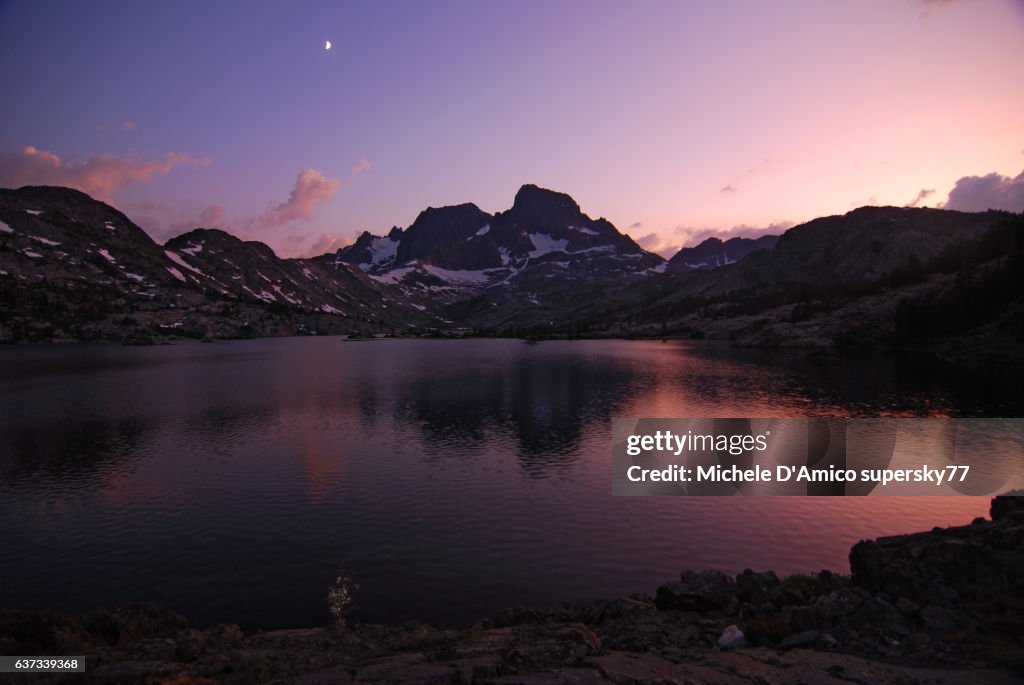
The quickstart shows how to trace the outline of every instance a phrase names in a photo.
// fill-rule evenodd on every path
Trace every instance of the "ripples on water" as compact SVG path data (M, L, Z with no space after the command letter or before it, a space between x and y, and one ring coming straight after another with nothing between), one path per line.
M342 342L334 337L142 348L79 346L0 349L0 356L0 606L70 612L131 600L153 601L179 610L197 624L232 620L248 628L314 625L330 621L327 594L342 568L358 586L351 614L357 620L392 621L415 617L439 624L466 624L511 604L554 605L564 600L650 591L685 568L774 569L783 573L829 568L846 572L849 546L862 538L961 523L988 512L986 498L613 498L610 494L610 422L612 417L843 416L1020 416L1018 380L944 371L888 356L827 363L705 344L607 341L525 343L512 340Z

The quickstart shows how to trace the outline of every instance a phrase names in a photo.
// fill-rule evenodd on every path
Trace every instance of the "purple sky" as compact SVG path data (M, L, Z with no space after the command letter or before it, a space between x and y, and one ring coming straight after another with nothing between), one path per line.
M222 227L243 237L263 240L284 256L323 252L366 230L377 233L409 224L424 207L473 201L489 212L508 208L519 185L530 182L570 193L591 216L605 216L648 248L667 252L711 234L754 231L872 204L1024 209L1024 0L859 0L855 2L427 2L0 2L0 186L45 183L72 185L115 205L160 240L197 225Z

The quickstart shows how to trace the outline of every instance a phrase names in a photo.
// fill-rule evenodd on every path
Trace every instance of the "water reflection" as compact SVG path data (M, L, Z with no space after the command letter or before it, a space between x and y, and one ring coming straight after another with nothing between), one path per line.
M622 408L646 379L629 360L611 359L607 363L593 364L575 354L557 354L517 357L504 366L458 370L442 379L414 377L400 387L395 416L398 421L417 427L430 457L442 458L470 456L482 444L500 434L510 438L524 472L531 477L546 477L564 469L579 457L580 442L590 421L605 421Z
M156 601L174 607L201 624L228 620L265 628L325 623L324 587L336 587L339 565L361 589L351 614L359 620L423 619L443 624L468 623L505 606L650 590L685 567L737 570L749 566L787 571L845 567L848 546L858 538L964 521L987 510L987 501L968 498L870 502L735 498L672 499L611 497L611 418L844 416L857 415L1021 415L1019 378L983 378L886 356L828 362L704 344L608 341L527 344L514 340L340 342L332 337L147 348L84 346L0 349L0 526L10 553L0 558L0 606L75 611L126 600Z
M0 480L9 488L27 493L48 494L68 489L93 489L101 486L115 474L122 472L129 467L131 461L141 458L142 448L154 428L150 422L132 417L104 421L99 419L71 421L61 425L60 430L37 430L32 427L5 424L0 429L0 442L8 456L0 461Z

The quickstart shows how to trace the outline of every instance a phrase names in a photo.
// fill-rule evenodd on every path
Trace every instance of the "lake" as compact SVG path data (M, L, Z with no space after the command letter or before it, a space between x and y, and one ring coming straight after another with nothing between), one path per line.
M859 539L966 522L988 512L988 497L855 498L612 497L610 463L611 420L616 417L1022 416L1019 378L933 366L911 356L873 355L839 361L729 348L711 343L642 341L396 340L345 342L338 338L290 338L152 347L79 345L0 348L0 607L76 612L124 601L150 601L180 611L196 625L235 621L247 629L321 625L330 621L327 592L340 573L357 584L351 618L382 623L416 618L440 625L467 625L510 605L557 606L561 601L653 591L685 569L813 571L825 568L848 573L848 548Z

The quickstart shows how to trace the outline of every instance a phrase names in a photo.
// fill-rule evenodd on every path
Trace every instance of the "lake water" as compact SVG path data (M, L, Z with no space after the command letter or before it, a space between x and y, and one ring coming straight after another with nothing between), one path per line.
M328 623L327 591L341 572L358 585L351 616L362 621L424 620L441 625L465 625L512 605L557 606L561 601L652 591L684 569L815 571L822 568L848 572L848 548L859 539L966 522L988 511L987 497L867 498L611 497L610 424L613 417L844 416L1022 416L1020 379L940 369L887 355L829 362L687 342L601 341L527 343L516 340L389 340L347 343L337 338L294 338L141 348L88 345L0 348L0 607L76 612L124 601L151 601L180 611L198 626L230 620L252 630Z

